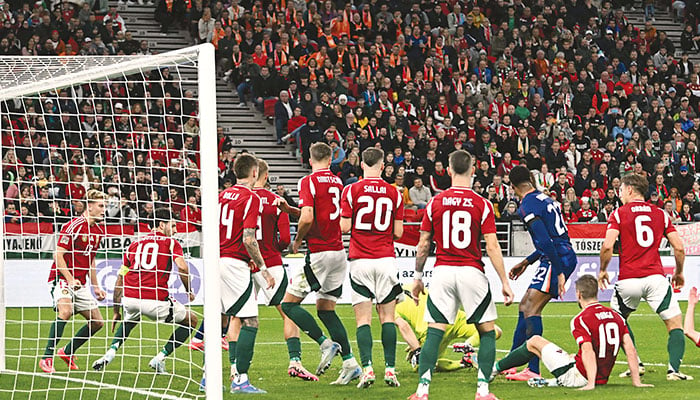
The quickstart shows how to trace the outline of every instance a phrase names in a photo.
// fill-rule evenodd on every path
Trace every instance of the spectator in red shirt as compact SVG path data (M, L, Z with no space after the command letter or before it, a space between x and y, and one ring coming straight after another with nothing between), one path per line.
M589 202L585 201L583 202L582 203L581 208L576 215L578 222L587 222L591 221L595 216L596 218L596 213L591 209L590 204Z
M187 226L186 232L190 232L194 231L201 230L202 217L201 212L196 202L196 198L194 196L190 196L187 205L180 212L180 218Z

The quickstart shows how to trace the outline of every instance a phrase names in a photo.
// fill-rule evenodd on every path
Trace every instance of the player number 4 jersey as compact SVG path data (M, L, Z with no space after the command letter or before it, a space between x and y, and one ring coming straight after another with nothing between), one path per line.
M641 201L635 201L625 204L614 211L608 221L607 229L619 230L620 252L619 258L620 266L619 279L638 278L659 274L663 275L663 268L658 250L663 237L676 231L667 213L661 209Z
M397 189L379 178L368 178L345 187L342 197L341 213L342 218L352 218L352 232L350 241L349 254L349 259L373 259L389 257L395 257L393 237L394 220L403 220L403 199Z
M246 262L250 261L250 257L243 243L243 233L244 229L257 229L258 219L262 211L262 207L260 199L250 188L242 185L235 185L219 193L220 217L220 257L233 258Z
M588 377L582 360L582 344L587 342L591 343L596 357L597 367L596 384L606 384L615 363L617 355L622 345L622 338L628 331L625 323L621 316L611 309L597 303L586 306L576 317L571 320L571 331L579 347L579 351L575 357L576 367L583 376Z
M183 257L183 250L179 242L173 238L157 232L153 232L143 238L130 244L123 258L123 266L120 272L124 278L124 297L143 299L165 301L169 295L168 284L174 260L179 257Z
M436 266L442 265L457 266L471 266L483 271L482 255L480 242L482 234L496 233L495 219L492 204L469 188L454 186L432 198L426 207L426 212L421 223L421 231L432 232L436 247Z
M312 226L305 237L309 251L313 253L328 251L334 251L343 250L342 235L340 227L341 199L343 188L342 181L329 170L325 168L300 179L298 184L299 200L299 207L313 207L314 221Z

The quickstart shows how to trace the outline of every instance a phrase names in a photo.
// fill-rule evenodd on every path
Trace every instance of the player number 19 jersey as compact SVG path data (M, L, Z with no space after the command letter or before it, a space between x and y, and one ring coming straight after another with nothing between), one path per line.
M432 198L426 207L426 212L421 223L421 231L432 232L436 247L436 266L442 265L455 266L471 266L483 271L482 255L480 242L482 234L496 233L495 219L492 204L469 188L463 187L453 187Z
M345 187L342 197L341 213L342 218L352 218L352 232L350 241L349 254L349 259L375 259L389 257L394 257L393 231L394 221L403 219L403 199L397 189L380 178L368 178Z

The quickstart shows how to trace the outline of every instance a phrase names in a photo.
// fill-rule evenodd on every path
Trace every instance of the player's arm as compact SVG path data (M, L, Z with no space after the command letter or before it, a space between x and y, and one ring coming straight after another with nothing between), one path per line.
M506 306L512 304L514 296L509 284L505 271L501 247L498 241L496 233L487 233L483 235L486 243L486 252L490 259L494 269L497 273L502 284L502 293L504 297L504 303Z
M509 272L509 278L513 280L517 279L524 273L528 266L535 262L541 257L541 253L536 249L535 251L513 267Z
M581 344L581 357L586 373L587 385L586 385L578 390L591 390L595 388L595 381L597 373L597 368L596 355L594 351L593 346L591 342L585 342Z
M352 219L347 217L341 217L340 223L340 227L343 234L345 234L350 233L352 225Z
M302 207L298 222L297 233L293 245L293 253L297 253L299 248L300 248L306 235L312 227L314 220L314 216L313 207L309 206Z
M393 238L395 240L400 240L402 236L404 231L403 220L404 219L397 219L394 221Z
M246 249L253 262L257 265L266 281L268 285L268 289L274 288L274 279L268 271L263 258L261 254L256 236L256 228L243 228L243 242Z
M696 346L700 347L700 332L696 331L694 325L694 316L696 305L699 299L697 288L693 287L690 291L686 313L684 321L684 332L686 336L696 344Z
M636 349L629 333L624 333L622 341L623 348L627 357L630 374L633 386L638 387L653 387L653 385L642 384L639 373L638 358L637 354Z
M536 249L540 254L547 257L552 267L553 272L557 275L563 275L563 271L560 258L556 251L554 244L544 223L539 217L535 216L529 220L526 219L526 223ZM534 253L527 257L530 261L530 257L535 257Z
M680 289L684 286L683 267L684 269L685 252L684 245L679 235L676 231L672 231L666 235L670 245L673 248L676 265L672 279L672 283L676 289Z
M60 245L56 247L55 257L54 258L58 272L67 280L68 286L72 289L78 289L80 286L80 282L75 279L69 270L67 264L65 260L65 257L70 251L60 246Z
M609 283L609 277L607 271L608 266L612 258L614 245L619 235L619 230L608 228L605 238L600 251L600 269L598 279L599 288L602 290L606 289Z
M297 218L301 215L301 211L299 208L289 205L287 201L282 197L277 197L273 202L273 206L277 206L281 211L287 214Z
M417 350L421 347L419 341L409 323L402 318L396 315L395 320L396 325L398 328L400 333L404 339L411 351Z
M278 230L279 234L277 243L277 247L279 251L283 251L287 249L291 241L290 230L290 225L289 214L283 213L278 216L277 225Z
M432 231L421 231L419 242L416 249L416 262L414 276L414 285L412 289L413 301L418 304L420 294L424 294L424 285L422 280L425 264L427 260L432 240Z
M174 261L178 269L178 273L183 286L188 294L189 301L193 301L195 297L195 293L191 292L189 268L184 258L185 257L176 257Z
M106 292L100 288L97 278L96 266L96 262L95 258L92 258L91 263L89 274L92 287L96 296L97 300L101 301L105 299L106 295Z

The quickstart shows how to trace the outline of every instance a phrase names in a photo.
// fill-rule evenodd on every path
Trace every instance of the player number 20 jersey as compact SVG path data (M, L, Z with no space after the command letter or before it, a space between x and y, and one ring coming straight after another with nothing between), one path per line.
M345 187L342 197L342 218L352 218L352 232L350 241L349 254L349 259L373 259L389 257L394 257L393 231L394 221L403 219L403 199L397 189L380 178L368 178Z

